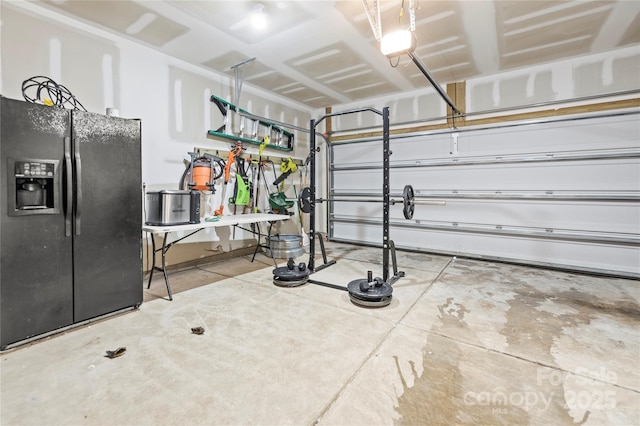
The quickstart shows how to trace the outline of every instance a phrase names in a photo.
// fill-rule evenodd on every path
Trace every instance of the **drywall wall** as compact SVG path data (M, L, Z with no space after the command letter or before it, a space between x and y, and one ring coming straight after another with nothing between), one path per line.
M575 101L576 99L632 91L637 93L618 96L614 99L637 98L640 87L640 49L637 45L603 53L565 60L554 61L534 67L485 76L466 81L465 102L457 106L460 110L472 115L490 111L517 107L519 112L536 110L535 104L563 101L575 105L595 102L592 100ZM399 93L395 96L372 98L366 105L358 104L346 104L333 106L334 111L348 110L368 106L378 109L388 106L390 110L390 122L392 126L409 122L414 124L427 123L434 119L447 116L447 104L435 91L425 77L425 89L413 92ZM367 132L371 126L376 126L375 118L367 114L354 114L334 118L333 129L343 131L366 128Z
M207 130L216 128L221 120L221 112L209 102L210 94L232 101L234 82L225 77L185 63L151 49L82 23L33 6L26 2L3 2L0 6L1 32L0 94L8 98L22 99L22 82L32 76L46 76L67 87L88 111L103 113L109 107L118 109L121 117L142 119L142 175L146 190L177 189L189 153L195 147L228 150L232 141L207 137ZM274 98L245 84L241 93L240 107L252 113L276 120L307 127L310 117L309 110L285 100ZM214 251L226 251L245 246L247 240L253 238L250 233L240 231L229 235L214 231L200 233L184 242L211 241L210 249ZM308 136L303 132L293 131L295 138L294 152L277 151L267 148L265 154L305 159L308 153ZM216 196L209 196L204 200L217 208L221 202L222 192L219 184ZM298 232L297 217L282 227L282 232ZM293 196L292 179L284 185L289 195ZM258 146L246 145L247 153L258 153ZM212 255L209 251L199 257ZM261 204L268 206L265 197Z

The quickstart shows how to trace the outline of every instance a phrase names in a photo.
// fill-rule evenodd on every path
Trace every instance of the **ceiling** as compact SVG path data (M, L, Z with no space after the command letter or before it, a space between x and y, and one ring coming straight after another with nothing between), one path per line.
M203 1L174 0L160 1L44 0L37 3L106 30L111 31L203 68L235 77L233 66L254 58L245 65L236 67L239 80L315 109L428 87L429 83L406 54L391 61L381 54L361 0L315 1L311 0ZM416 55L441 85L518 68L640 44L640 2L631 0L564 1L522 0L415 0L415 33L417 40ZM399 19L403 0L380 0L382 33L409 26L409 0L404 0L403 19ZM259 10L267 17L267 26L261 29L254 28L250 17ZM366 0L373 12L375 0Z

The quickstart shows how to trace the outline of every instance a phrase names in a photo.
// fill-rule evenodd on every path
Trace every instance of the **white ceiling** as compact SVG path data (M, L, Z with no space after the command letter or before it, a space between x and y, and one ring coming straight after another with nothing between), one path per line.
M231 66L255 57L245 68L244 82L314 108L361 101L368 98L426 87L429 83L407 56L391 61L381 54L361 0L315 1L310 0L206 1L170 0L166 1L98 0L44 0L37 3L147 45L175 57L213 71L235 76ZM415 0L415 10L417 46L415 53L441 85L508 70L640 44L640 1L630 0L567 1L520 0ZM382 33L409 26L409 0L404 0L404 18L399 22L402 0L380 0ZM250 16L255 7L263 7L268 19L268 25L260 31L251 25ZM367 0L372 8L374 0Z

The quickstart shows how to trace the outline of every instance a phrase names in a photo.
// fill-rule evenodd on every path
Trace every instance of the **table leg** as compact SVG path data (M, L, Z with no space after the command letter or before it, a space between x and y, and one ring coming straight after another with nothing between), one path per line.
M155 238L154 234L151 234L152 246L152 266L150 270L150 274L147 289L151 288L150 287L154 272L156 268L156 264L155 255L157 251L156 248L155 242Z
M170 247L166 245L166 241L167 239L168 233L165 233L163 240L162 255L162 272L163 272L168 295L170 302L172 299L172 295L170 287L166 270L166 253Z
M264 247L263 246L261 243L262 234L261 233L261 229L258 222L255 225L255 228L257 228L258 239L257 244L252 257L251 262L253 262L254 261L258 251L260 247Z
M155 239L152 234L152 249L153 257L151 270L147 288L149 289L151 285L152 280L154 271L157 270L163 272L169 300L172 301L172 295L170 287L166 270L166 254L172 244L167 245L167 238L169 233L165 232L164 234L162 246L161 248L156 248ZM162 258L162 268L156 266L156 253L161 250Z

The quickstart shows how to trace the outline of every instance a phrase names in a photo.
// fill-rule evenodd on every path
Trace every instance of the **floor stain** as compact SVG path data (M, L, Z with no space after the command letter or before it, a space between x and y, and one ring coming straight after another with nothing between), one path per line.
M461 304L453 302L454 298L450 297L451 298L447 298L446 303L442 305L438 305L438 309L440 313L440 319L445 323L452 323L458 325L464 322L464 318L465 314L471 312Z
M394 355L397 373L400 377L403 389L397 401L396 411L401 417L394 424L530 424L543 418L546 414L537 410L529 410L515 404L501 405L499 397L503 389L506 396L537 395L548 400L547 409L553 412L553 419L564 424L584 424L592 414L587 410L578 418L573 418L564 400L564 380L551 386L539 380L541 364L556 365L554 355L555 339L573 329L582 329L603 314L615 316L617 320L638 324L640 308L634 300L624 300L625 296L604 301L584 289L575 288L575 277L564 275L551 278L548 271L528 269L483 263L481 269L472 261L457 261L454 270L440 279L450 287L458 285L459 277L465 277L463 286L487 286L486 300L475 301L486 310L497 304L491 297L507 294L506 322L497 332L506 338L508 355L525 356L531 361L519 366L519 362L510 362L504 368L493 358L496 365L475 366L476 362L490 359L473 351L469 351L453 339L444 337L438 339L437 344L425 343L422 354L422 374L418 375L419 368L409 361L410 368L401 368L401 359ZM431 328L431 332L443 336L455 336L464 335L467 342L473 342L478 333L465 321L470 311L461 298L449 297L437 307L438 320ZM475 368L487 369L493 367L495 378L484 382L484 386L497 386L474 395L498 400L485 400L471 404L465 399L478 381ZM563 377L571 373L559 370ZM469 284L469 275L473 277L474 284ZM520 374L519 380L513 382L512 378ZM617 346L625 343L612 340Z
M617 300L615 304L607 303L592 296L571 288L571 291L565 291L558 294L559 298L578 309L585 310L605 312L616 315L629 317L630 320L636 322L640 319L640 305L633 301L627 300Z
M398 425L413 424L433 425L440 424L449 424L454 423L445 420L441 413L455 413L463 403L460 396L463 378L458 368L458 363L462 354L457 346L449 341L448 345L438 346L439 353L444 353L444 363L440 356L435 356L436 360L433 362L434 355L425 352L423 358L423 374L419 377L413 365L411 365L411 373L413 377L413 386L408 388L407 381L402 375L397 355L394 357L403 388L403 393L398 399L398 405L396 410L401 418L394 423Z
M398 357L394 356L397 372L401 379L403 390L397 402L396 412L401 417L393 423L399 425L450 425L454 424L485 425L505 424L503 425L530 424L529 414L524 408L492 401L490 395L486 398L480 393L471 392L463 374L461 366L469 363L468 355L463 347L453 340L441 338L436 345L425 345L423 352L422 374L418 375L414 364L410 362L411 380L407 380L403 375ZM408 383L412 381L413 385L409 387Z

